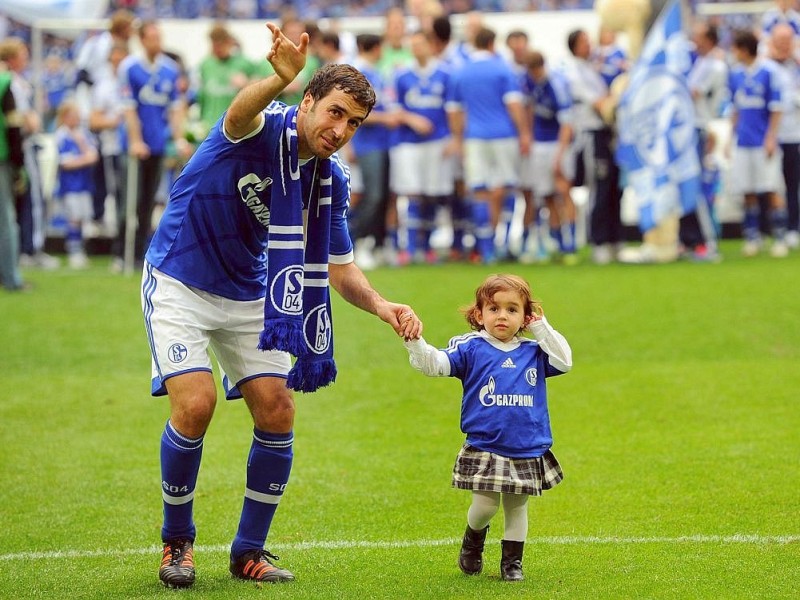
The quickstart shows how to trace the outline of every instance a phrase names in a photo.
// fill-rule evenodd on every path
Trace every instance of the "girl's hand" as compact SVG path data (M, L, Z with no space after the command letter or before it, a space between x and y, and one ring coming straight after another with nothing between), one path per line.
M534 322L542 320L544 314L540 306L536 306L533 313L525 319L525 327L527 327Z

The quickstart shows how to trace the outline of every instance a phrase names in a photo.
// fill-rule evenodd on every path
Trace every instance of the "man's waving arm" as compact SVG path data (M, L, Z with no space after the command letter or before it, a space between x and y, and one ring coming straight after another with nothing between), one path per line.
M297 76L305 65L309 39L308 34L303 33L299 46L290 41L275 24L269 23L267 25L273 36L273 42L267 57L274 70L275 74L249 85L241 90L234 99L225 116L224 127L226 134L232 139L241 139L256 130L261 124L261 113Z

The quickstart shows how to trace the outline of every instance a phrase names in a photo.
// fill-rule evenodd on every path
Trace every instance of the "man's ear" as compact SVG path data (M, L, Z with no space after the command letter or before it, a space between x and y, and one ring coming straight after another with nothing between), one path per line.
M299 109L303 112L308 112L314 104L314 100L310 93L306 93L303 98L300 104Z

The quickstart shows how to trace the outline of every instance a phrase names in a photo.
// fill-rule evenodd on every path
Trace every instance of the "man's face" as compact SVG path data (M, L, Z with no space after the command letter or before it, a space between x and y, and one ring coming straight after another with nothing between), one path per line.
M161 51L161 37L159 29L155 25L150 25L143 30L140 39L141 44L147 55L151 57L158 55Z
M367 115L367 110L356 102L353 97L339 89L335 89L326 96L316 101L307 93L300 105L297 124L300 158L309 158L313 156L326 159L346 144L352 137Z
M581 33L576 40L575 49L575 56L582 59L589 59L591 52L591 45L589 39L588 34L584 33Z

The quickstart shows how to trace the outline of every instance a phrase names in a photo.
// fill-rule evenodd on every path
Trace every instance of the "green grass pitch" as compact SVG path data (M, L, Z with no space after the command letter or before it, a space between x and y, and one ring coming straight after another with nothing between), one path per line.
M294 471L267 545L298 578L293 584L260 587L229 578L226 552L237 525L252 425L243 402L220 401L206 440L195 503L198 583L180 598L370 599L375 598L797 598L800 583L800 253L783 260L739 257L738 244L727 242L721 265L679 263L661 266L427 266L373 271L368 277L385 297L410 303L424 320L426 340L440 347L467 327L457 309L470 302L476 285L490 272L512 271L528 279L552 324L568 338L574 353L574 371L548 383L556 452L566 473L563 484L529 503L530 526L521 585L499 580L501 513L490 528L483 575L467 578L457 570L456 559L470 494L449 488L450 470L463 437L459 430L460 387L455 379L428 379L410 368L402 343L386 325L334 298L334 320L338 382L314 395L298 395ZM139 278L109 275L106 261L97 258L88 272L25 273L35 287L30 294L0 294L0 524L0 598L173 598L157 579L161 511L158 452L168 401L149 397L150 360L139 307Z

